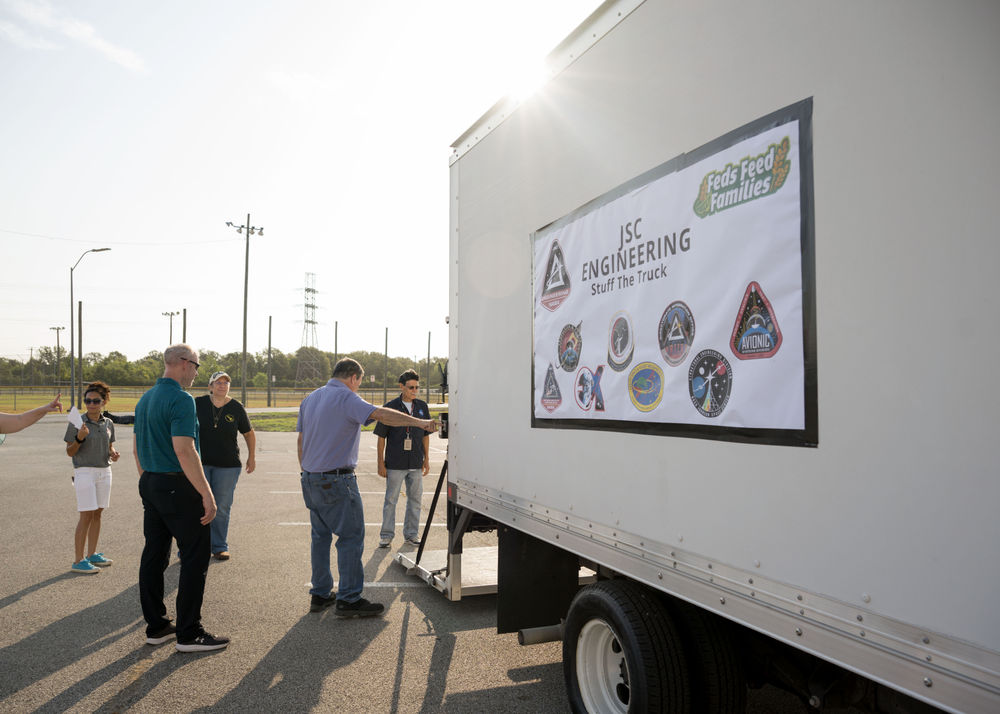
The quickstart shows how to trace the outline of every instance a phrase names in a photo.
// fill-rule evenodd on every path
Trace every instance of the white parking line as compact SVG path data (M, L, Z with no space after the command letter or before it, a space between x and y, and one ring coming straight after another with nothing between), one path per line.
M430 587L427 583L420 581L414 581L412 582L366 582L363 584L363 588L393 588L416 587ZM305 583L305 587L310 588L312 587L312 583L310 582ZM334 583L334 588L338 587L339 583Z
M301 489L296 491L270 491L269 494L296 494L301 495ZM384 495L385 491L377 491L375 492L358 492L362 495ZM426 492L421 495L425 498L433 496L433 492ZM406 496L402 491L400 496Z
M310 526L311 522L279 522L278 526ZM381 527L383 523L379 522L377 523L365 523L365 527ZM432 527L446 527L447 523L431 523ZM401 527L403 526L403 522L399 522L394 525Z

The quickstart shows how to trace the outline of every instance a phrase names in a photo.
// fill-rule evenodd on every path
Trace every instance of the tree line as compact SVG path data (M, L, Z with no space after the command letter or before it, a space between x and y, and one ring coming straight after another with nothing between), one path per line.
M271 374L274 378L272 386L281 387L319 386L329 380L336 358L350 357L358 361L365 370L366 388L374 375L374 385L381 387L384 374L391 389L399 375L407 369L418 370L422 389L428 383L428 366L426 357L418 361L404 357L388 357L388 368L384 353L360 351L337 355L310 347L301 347L293 353L284 353L276 349L271 349ZM152 386L163 373L163 352L152 351L144 357L130 361L120 352L114 351L106 355L93 352L84 355L82 381L101 380L113 386ZM25 361L7 358L0 359L0 387L23 386L44 386L68 382L70 378L70 364L66 349L60 347L58 356L54 347L41 347L33 351L32 359ZM211 350L200 350L200 368L193 387L206 387L210 376L217 371L225 371L232 379L234 386L241 384L242 352L233 352L222 355ZM267 350L247 354L247 387L266 388L268 372ZM447 369L447 359L432 356L430 366L430 386L433 390L440 385L442 369ZM315 366L320 378L296 382L302 360Z

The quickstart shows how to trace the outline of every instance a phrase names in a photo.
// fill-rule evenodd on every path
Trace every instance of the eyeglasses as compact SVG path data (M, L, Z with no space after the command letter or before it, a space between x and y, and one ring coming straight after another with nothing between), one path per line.
M83 400L85 405L90 405L92 404L97 405L101 404L103 400L99 398L97 399L90 399L86 398Z
M200 364L199 363L189 359L185 358L180 358L183 360L188 362L192 364L196 367L196 370L200 368Z

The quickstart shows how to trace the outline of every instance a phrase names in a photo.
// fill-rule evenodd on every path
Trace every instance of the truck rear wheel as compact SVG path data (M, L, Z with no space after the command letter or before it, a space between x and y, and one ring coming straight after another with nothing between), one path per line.
M679 599L666 596L666 606L683 641L691 682L692 710L701 714L744 714L746 710L747 686L741 659L732 638L729 624L720 617Z
M687 668L681 640L669 615L657 597L644 587L630 581L616 580L597 583L580 590L570 606L563 643L564 675L571 706L575 714L644 714L650 712L668 712L672 714L688 714L690 697Z

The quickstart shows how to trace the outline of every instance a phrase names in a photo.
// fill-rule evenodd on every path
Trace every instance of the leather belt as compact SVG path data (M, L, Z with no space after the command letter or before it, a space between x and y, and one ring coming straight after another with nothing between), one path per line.
M355 468L337 468L339 469L328 470L330 471L319 472L323 475L341 475L353 473L355 472Z

